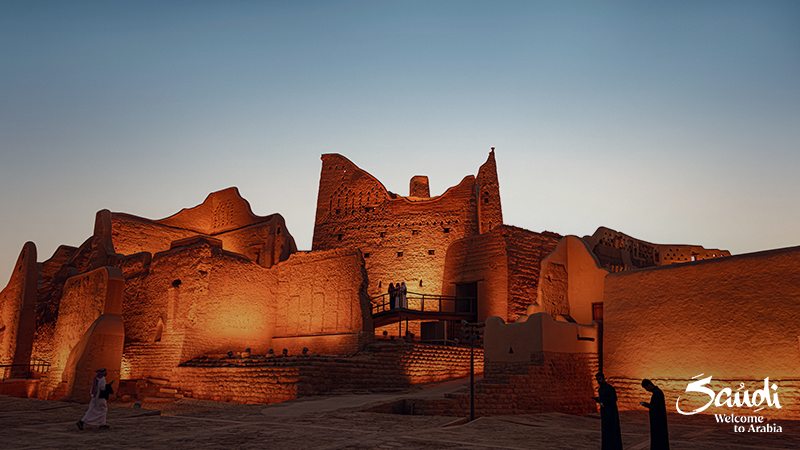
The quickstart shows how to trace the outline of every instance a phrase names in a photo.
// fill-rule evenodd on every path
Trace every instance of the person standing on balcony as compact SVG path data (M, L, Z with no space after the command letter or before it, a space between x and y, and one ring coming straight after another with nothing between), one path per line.
M407 288L405 282L403 281L400 286L400 296L399 294L400 299L399 303L401 308L406 308L408 307L407 302Z
M396 290L394 283L390 282L388 289L389 309L393 309L395 308L395 304Z

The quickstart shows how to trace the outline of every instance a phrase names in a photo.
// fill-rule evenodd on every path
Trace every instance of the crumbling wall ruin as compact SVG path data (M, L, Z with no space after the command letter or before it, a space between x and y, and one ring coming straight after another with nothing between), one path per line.
M604 280L608 272L602 268L583 240L575 236L566 236L558 244L555 250L542 261L537 303L530 309L534 311L543 311L555 316L564 316L582 324L588 324L602 317L595 317L594 307L598 304L603 305Z
M278 214L263 217L253 214L249 203L241 196L235 187L212 193L198 206L182 210L177 214L161 220L150 220L122 213L110 213L110 235L116 252L127 255L145 252L153 254L170 249L172 242L198 235L211 236L220 240L226 250L241 254L263 266L268 267L285 260L297 250L294 240L286 228L284 219Z
M730 256L730 251L718 249L707 249L698 245L681 245L655 244L634 238L628 235L606 227L599 227L594 234L583 238L592 252L598 259L601 266L611 272L617 272L639 268L642 268Z
M88 400L86 385L87 380L91 383L91 375L96 368L89 367L92 361L114 361L114 355L108 355L116 350L116 342L105 347L108 338L92 338L93 325L100 316L115 316L105 318L98 332L106 335L110 333L119 338L119 352L124 338L120 316L124 280L119 269L112 267L103 267L69 278L65 283L63 296L59 305L59 311L53 338L52 349L48 359L51 365L45 380L40 388L39 395L44 398L73 398L77 395L84 400ZM107 367L111 375L119 377L119 359L122 355L116 355L117 367Z
M372 330L372 318L367 290L367 278L361 253L352 249L337 250L302 253L297 253L284 263L274 267L274 296L278 299L274 335L272 345L276 352L285 348L293 353L299 353L305 347L316 353L331 354L344 354L353 353L363 346Z
M355 352L368 342L371 325L363 257L356 248L300 254L290 260L297 248L280 215L257 217L235 188L210 194L202 204L159 221L103 210L96 215L94 233L79 248L61 246L49 260L37 265L34 245L27 243L9 286L0 295L0 340L2 357L25 368L32 356L53 364L39 394L45 397L82 399L82 377L89 377L92 365L113 363L107 356L115 351L122 360L119 369L110 368L114 377L170 376L180 363L205 354L245 351L264 354L272 347L273 336L279 340L278 347L299 354L305 346L313 353L347 354ZM119 311L103 313L110 293L119 293ZM280 335L275 337L277 323L281 324Z
M31 242L27 242L23 246L7 287L0 292L0 363L18 365L12 369L12 376L25 376L26 368L18 366L29 364L33 346L33 336L35 328L35 313L39 272L36 260L36 246Z
M455 242L448 248L444 272L443 293L447 295L455 295L458 284L477 283L478 309L478 320L482 321L489 317L494 316L511 321L525 315L530 304L536 302L541 262L556 246L560 235L549 232L539 233L512 226L501 225L484 234L468 237Z
M430 294L440 294L443 288L442 280L447 249L456 240L481 233L481 219L486 232L502 223L496 170L493 153L479 171L479 177L467 176L458 184L437 197L401 196L390 192L376 179L341 155L335 154L323 154L312 249L359 248L363 253L370 282L368 292L371 297L386 293L390 282L406 282L409 291ZM478 209L479 198L483 199Z
M157 254L153 259L148 274L140 280L135 300L127 301L124 310L125 323L129 331L124 357L124 375L129 378L153 376L168 377L180 363L207 354L224 354L230 351L241 352L249 348L253 354L265 354L270 348L279 353L285 348L293 354L300 353L304 347L317 354L343 354L355 352L364 344L364 329L370 327L368 302L364 290L363 260L355 250L341 250L308 254L298 253L284 262L266 269L237 254L225 251L220 241L210 238L198 237L175 243L172 250Z

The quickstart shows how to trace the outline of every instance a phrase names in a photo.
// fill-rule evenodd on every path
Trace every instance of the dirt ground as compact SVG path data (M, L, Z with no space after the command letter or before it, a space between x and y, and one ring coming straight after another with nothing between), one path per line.
M458 423L460 418L384 414L359 411L365 404L386 399L354 395L312 398L275 406L226 404L186 399L167 405L158 410L135 408L130 405L112 404L109 414L110 430L89 429L79 432L74 423L84 413L85 405L0 396L0 448L26 449L51 448L134 448L171 449L194 448L355 449L379 448L430 449L598 449L600 445L599 418L552 414L485 417L469 423ZM670 432L672 448L712 449L725 448L735 449L800 448L800 422L779 421L784 433L760 434L734 433L730 425L717 425L711 416L670 416ZM625 449L649 449L647 414L643 412L623 412L621 418Z

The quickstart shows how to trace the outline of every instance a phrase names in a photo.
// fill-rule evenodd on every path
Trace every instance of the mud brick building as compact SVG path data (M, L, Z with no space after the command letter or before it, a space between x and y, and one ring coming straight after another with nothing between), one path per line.
M794 394L785 410L800 416L796 382L800 309L799 248L730 257L730 252L693 245L656 245L601 226L591 237L565 236L549 231L532 231L504 224L494 148L485 163L441 194L432 196L426 176L414 175L406 196L388 191L380 181L339 154L323 154L311 250L300 252L281 214L257 217L235 187L212 193L201 204L158 221L103 209L97 213L92 235L78 247L60 246L50 258L39 262L34 243L25 243L9 283L0 294L0 392L49 399L86 400L93 368L107 367L111 379L121 379L120 395L142 397L157 393L245 403L270 403L350 389L387 389L467 376L469 356L462 327L463 321L486 323L486 331L478 345L478 369L486 374L476 391L478 414L558 411L581 414L594 411L592 375L601 368L620 385L622 407L632 407L640 400L632 387L638 378L662 379L672 402L686 378L712 370L726 381L778 376ZM417 413L461 413L466 399L459 395L418 405ZM389 284L404 282L408 291L403 302L388 296ZM730 364L720 353L736 353L737 365ZM749 347L731 347L730 342L752 341ZM677 349L686 354L676 366Z

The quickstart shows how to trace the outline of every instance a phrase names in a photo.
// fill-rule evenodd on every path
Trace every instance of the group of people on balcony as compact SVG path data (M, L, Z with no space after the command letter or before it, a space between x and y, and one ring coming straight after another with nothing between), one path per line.
M391 309L408 308L407 295L407 290L405 282L399 283L390 283L388 288L389 304Z

